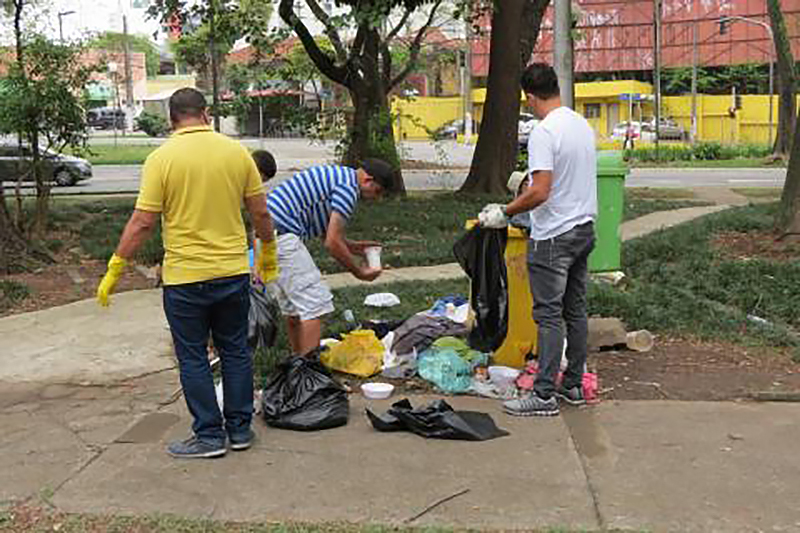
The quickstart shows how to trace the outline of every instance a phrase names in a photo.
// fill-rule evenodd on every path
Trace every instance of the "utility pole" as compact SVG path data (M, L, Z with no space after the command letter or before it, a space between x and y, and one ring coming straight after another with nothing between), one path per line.
M473 66L471 44L472 46L472 22L469 12L466 19L465 34L466 45L464 67L464 142L468 145L471 141L473 126L473 117L472 113L473 109L472 90L472 68Z
M698 34L699 30L698 21L695 21L693 27L693 59L692 82L692 106L691 129L691 139L692 143L696 143L697 139L698 129L697 91L698 63Z
M212 82L213 119L214 130L220 132L219 102L218 61L216 47L215 34L216 28L215 24L216 12L215 0L210 0L209 37L209 43L211 58Z
M658 160L659 154L660 121L661 95L661 33L662 11L662 0L654 0L654 62L655 102L654 100L655 132L655 140L656 160Z
M60 42L63 46L64 42L63 29L63 17L76 13L73 9L68 11L58 12L57 14L59 29L59 34Z
M555 0L554 43L554 66L558 77L562 104L574 109L574 55L572 39L572 27L571 0Z
M128 30L127 15L123 13L122 17L123 23L124 68L126 85L126 110L125 114L127 131L133 131L134 94L130 44Z

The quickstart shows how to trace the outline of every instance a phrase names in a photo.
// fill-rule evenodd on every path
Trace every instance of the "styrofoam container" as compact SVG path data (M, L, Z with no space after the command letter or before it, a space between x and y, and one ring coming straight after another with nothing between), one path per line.
M492 383L501 388L511 386L519 375L520 371L511 367L501 366L489 366L488 369L489 376Z
M395 387L392 384L375 382L376 383L366 383L361 385L362 392L366 398L379 400L382 399L386 399L390 397Z

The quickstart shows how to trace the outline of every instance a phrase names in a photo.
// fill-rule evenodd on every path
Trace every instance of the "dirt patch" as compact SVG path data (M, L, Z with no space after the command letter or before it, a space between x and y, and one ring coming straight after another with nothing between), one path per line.
M437 170L460 169L466 168L456 165L448 164L436 162L410 159L403 160L401 165L404 170Z
M28 287L30 293L26 298L14 302L7 308L0 310L0 317L21 313L46 309L93 297L96 293L97 285L106 271L106 263L98 260L84 259L66 263L61 263L41 268L33 272L0 277L0 279L21 283ZM116 288L116 293L132 290L153 288L156 283L132 268L128 268Z
M800 257L800 243L792 240L777 240L778 234L767 231L753 231L748 233L726 232L717 234L712 241L712 246L724 257L741 261L747 261L759 259L777 262L797 261Z
M800 365L792 360L788 355L764 349L750 349L733 345L702 343L698 344L683 340L660 340L651 352L645 353L608 351L590 355L590 366L599 376L602 399L641 400L704 400L711 401L749 399L755 392L800 392Z

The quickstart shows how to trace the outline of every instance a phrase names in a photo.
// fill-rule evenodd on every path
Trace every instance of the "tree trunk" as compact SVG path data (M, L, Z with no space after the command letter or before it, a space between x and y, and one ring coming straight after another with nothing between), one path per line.
M774 38L774 45L777 57L777 69L780 91L778 128L774 146L774 156L779 157L786 157L792 147L792 137L795 130L796 114L795 110L796 76L794 60L783 14L781 9L780 0L768 0L767 5Z
M382 159L396 169L393 192L399 194L406 193L400 169L400 163L394 136L391 111L384 78L381 74L379 56L380 36L376 30L368 30L364 43L364 52L360 65L351 67L363 69L364 74L360 76L354 72L352 76L354 80L350 92L354 108L354 114L350 129L349 141L343 160L344 164L356 167L366 158L374 157Z
M792 147L781 199L781 204L777 221L778 229L782 231L784 235L800 235L800 132L795 131L793 136ZM796 126L800 125L800 121L796 121Z
M520 86L519 81L523 65L527 63L536 40L543 15L549 0L498 0L494 5L490 46L490 59L486 100L478 139L469 174L460 192L502 194L507 192L506 184L510 173L516 168L520 98Z

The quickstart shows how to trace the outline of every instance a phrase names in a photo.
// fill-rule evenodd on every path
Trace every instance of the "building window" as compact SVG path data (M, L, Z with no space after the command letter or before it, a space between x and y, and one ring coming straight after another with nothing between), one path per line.
M601 104L597 103L588 103L584 105L584 115L586 119L599 119L601 115Z

